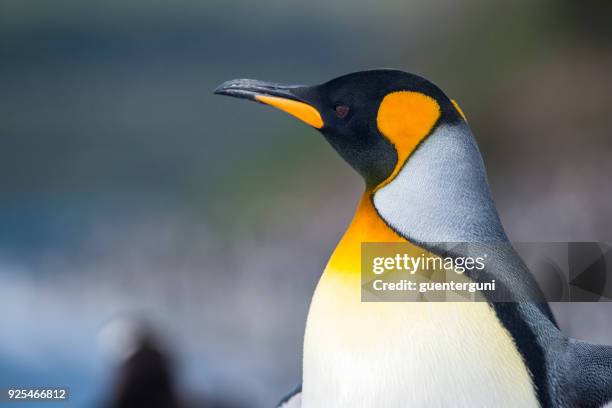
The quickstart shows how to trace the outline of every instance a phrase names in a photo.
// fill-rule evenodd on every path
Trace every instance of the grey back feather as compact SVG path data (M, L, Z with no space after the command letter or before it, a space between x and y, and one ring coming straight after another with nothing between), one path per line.
M468 126L463 123L459 125L443 125L437 128L416 150L404 165L395 179L375 193L374 203L381 216L395 229L405 236L421 242L503 242L507 240L490 193L483 161L479 150Z

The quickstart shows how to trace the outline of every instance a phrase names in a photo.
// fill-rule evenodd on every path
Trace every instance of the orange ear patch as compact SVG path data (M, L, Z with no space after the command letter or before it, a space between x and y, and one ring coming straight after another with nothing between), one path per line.
M376 188L384 186L395 177L407 159L422 139L427 136L441 115L440 107L434 99L421 93L408 91L392 92L385 96L379 108L377 116L377 125L379 130L394 146L397 152L398 160L395 168L391 175Z

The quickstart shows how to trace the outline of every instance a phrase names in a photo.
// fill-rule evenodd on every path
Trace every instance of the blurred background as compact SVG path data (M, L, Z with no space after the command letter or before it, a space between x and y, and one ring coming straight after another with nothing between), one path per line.
M1 0L0 7L0 385L59 385L71 387L70 406L91 407L106 403L116 388L118 364L105 349L100 333L109 323L125 317L147 322L169 361L177 394L202 406L226 406L269 407L300 380L302 334L311 293L330 253L350 219L362 189L361 181L315 131L285 115L266 107L212 95L213 88L227 79L245 77L291 83L316 84L352 71L378 67L392 67L418 73L433 80L462 106L481 147L499 211L510 238L517 241L612 241L612 3L602 0L472 1L314 1L297 3L279 1L109 0L104 2ZM569 335L612 345L611 304L554 305L560 324Z

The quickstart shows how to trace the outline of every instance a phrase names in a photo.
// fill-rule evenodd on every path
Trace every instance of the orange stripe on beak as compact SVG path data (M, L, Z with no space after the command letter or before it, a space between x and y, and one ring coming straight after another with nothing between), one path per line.
M260 102L277 108L297 118L311 126L319 129L323 127L324 123L318 110L308 104L294 100L280 97L263 95L256 95L255 99Z

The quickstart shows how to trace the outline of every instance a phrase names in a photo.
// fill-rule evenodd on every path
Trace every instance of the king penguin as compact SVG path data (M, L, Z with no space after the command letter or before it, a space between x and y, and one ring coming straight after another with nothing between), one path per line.
M302 383L279 403L279 407L326 408L481 407L598 407L612 398L612 347L595 345L569 338L560 331L546 302L532 300L539 290L532 275L508 241L492 199L482 158L464 115L458 105L429 80L403 71L382 69L351 73L317 86L285 85L246 79L226 81L214 93L252 100L285 111L319 131L344 160L364 178L365 190L350 225L333 252L315 290L305 326ZM458 242L495 245L485 271L470 279L495 278L508 293L510 301L460 302L361 302L361 244L365 242L401 242L442 257L448 252L435 242Z

